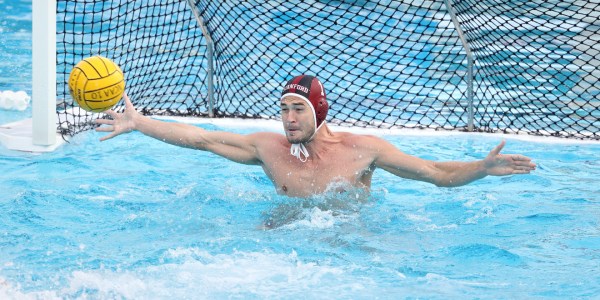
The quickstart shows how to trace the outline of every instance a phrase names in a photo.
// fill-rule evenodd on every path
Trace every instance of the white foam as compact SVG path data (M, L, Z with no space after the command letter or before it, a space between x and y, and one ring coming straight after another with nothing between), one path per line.
M24 300L47 299L51 300L54 299L62 299L53 291L29 292L30 293L23 292L19 286L14 286L10 283L1 277L0 278L0 299L13 300Z
M327 210L323 211L317 207L313 207L306 215L303 219L294 222L283 226L283 228L292 229L300 227L311 228L324 229L331 228L335 225L336 221L336 216L334 216L332 211Z
M312 297L321 296L326 298L349 297L357 292L364 294L377 285L370 279L356 275L352 266L342 267L332 266L322 262L306 262L299 258L295 250L290 253L250 252L236 251L226 254L213 254L198 248L175 248L164 253L159 264L124 270L95 269L74 271L66 276L66 284L61 287L53 286L51 290L29 292L0 279L0 299L50 299L69 298L112 299L202 299L229 298L277 298L287 294L292 298L301 296Z
M425 224L427 225L417 227L417 231L423 232L436 231L442 231L454 229L458 228L458 225L456 224L441 225L431 224Z
M177 198L183 198L188 196L191 195L194 190L194 189L196 186L196 184L192 184L188 186L186 186L177 190L176 193Z
M338 268L327 266L320 266L314 263L305 263L299 260L295 252L288 254L279 254L256 252L235 252L231 254L211 254L198 248L179 248L168 251L163 260L176 260L180 262L147 267L141 270L127 271L78 271L73 273L69 288L65 292L72 295L79 293L83 290L95 291L99 297L148 298L218 298L228 295L252 295L269 298L276 297L283 291L295 290L300 291L323 286L322 282L325 278L341 276L345 272ZM360 288L357 283L352 288Z
M471 217L467 218L464 222L466 224L477 224L479 220L492 217L494 216L494 211L492 207L487 206L482 208Z
M25 91L19 91L15 92L13 91L8 90L4 91L0 91L0 109L24 111L28 108L31 98Z
M502 288L508 286L508 284L501 282L493 282L473 281L449 278L445 276L439 274L433 273L428 273L423 277L422 277L417 280L424 283L433 290L438 291L444 291L448 295L454 294L457 295L465 295L464 291L469 287L490 288Z
M425 216L409 213L404 214L404 215L408 220L416 222L431 222L431 219Z
M125 272L120 273L118 272L89 271L75 271L72 275L69 288L64 291L67 294L76 294L83 290L97 291L99 296L103 297L118 296L117 298L133 299L146 294L146 291L150 289L149 283L145 280L138 277L135 273Z

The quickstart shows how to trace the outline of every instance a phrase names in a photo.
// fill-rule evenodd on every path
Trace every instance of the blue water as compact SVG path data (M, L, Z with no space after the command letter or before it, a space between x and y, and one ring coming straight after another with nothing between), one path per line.
M397 178L379 169L374 175L372 196L365 200L353 191L341 196L328 195L302 200L278 196L260 167L237 165L209 153L169 146L135 133L100 144L97 132L85 132L57 152L42 155L26 154L1 150L0 212L0 296L40 298L224 298L228 297L257 298L395 298L399 295L418 298L591 298L600 292L600 277L596 260L600 258L600 189L596 183L600 172L600 145L554 144L508 140L507 152L528 154L540 167L531 175L487 178L463 187L449 189ZM429 159L444 160L481 159L500 139L496 137L462 135L454 137L385 136L390 141L408 153ZM277 229L263 230L266 221L276 223ZM228 129L205 125L200 125L208 129Z
M234 164L212 154L166 145L135 133L100 144L100 134L91 131L80 134L56 152L39 155L0 149L0 299L48 299L95 298L110 299L262 298L309 299L485 298L502 299L527 298L595 298L600 292L599 260L600 256L600 144L536 142L509 139L505 151L531 156L540 168L530 175L486 178L464 187L449 189L397 178L379 169L374 175L372 196L366 199L352 191L344 195L325 195L305 200L279 197L259 167ZM0 90L31 90L30 1L0 1ZM434 160L467 160L483 158L502 138L496 135L416 136L384 136L407 153ZM0 110L0 124L31 116L31 109L21 112ZM253 131L200 125L208 129L221 129L247 133ZM277 224L277 229L264 230L263 223Z
M0 91L10 90L15 91L24 91L31 96L31 72L32 68L31 55L31 0L0 0ZM0 124L3 124L23 119L31 116L31 110L30 108L25 111L0 112Z

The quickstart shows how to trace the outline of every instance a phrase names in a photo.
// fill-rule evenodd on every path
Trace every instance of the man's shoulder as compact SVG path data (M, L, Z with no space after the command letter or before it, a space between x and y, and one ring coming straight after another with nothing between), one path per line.
M357 149L373 149L382 144L386 142L383 139L374 135L359 134L347 132L336 132L336 133L344 145Z
M374 135L363 134L359 134L348 132L336 132L336 136L337 134L342 140L347 141L366 143L377 143L383 140L381 138Z
M275 139L279 140L281 139L285 139L285 136L282 134L274 132L262 131L264 132L257 132L249 134L249 136L262 139Z
M248 137L252 138L254 142L258 145L259 144L276 144L285 143L287 140L284 135L279 133L273 132L254 132L256 133L249 134Z

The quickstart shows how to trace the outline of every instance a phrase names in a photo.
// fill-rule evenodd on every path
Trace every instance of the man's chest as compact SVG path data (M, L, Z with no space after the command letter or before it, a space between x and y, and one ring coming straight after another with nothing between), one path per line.
M280 193L297 196L308 193L308 194L323 193L331 183L342 181L355 186L362 184L364 180L365 175L370 175L371 171L369 161L360 157L352 157L348 155L340 155L327 157L327 159L311 160L304 162L300 162L294 157L288 154L290 156L278 161L271 161L264 165L265 172L271 179Z

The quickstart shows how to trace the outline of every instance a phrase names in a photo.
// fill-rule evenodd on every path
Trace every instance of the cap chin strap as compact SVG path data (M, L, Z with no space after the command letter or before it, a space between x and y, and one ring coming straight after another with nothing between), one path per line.
M308 157L310 156L308 151L304 143L297 143L295 144L291 144L290 153L292 155L299 159L303 163L307 161ZM313 139L317 132L325 122L324 120L315 131L309 140L310 142Z
M299 159L302 162L306 162L309 156L308 150L306 148L304 144L305 143L300 143L296 144L291 144L290 153L292 155ZM301 157L304 156L304 158Z

